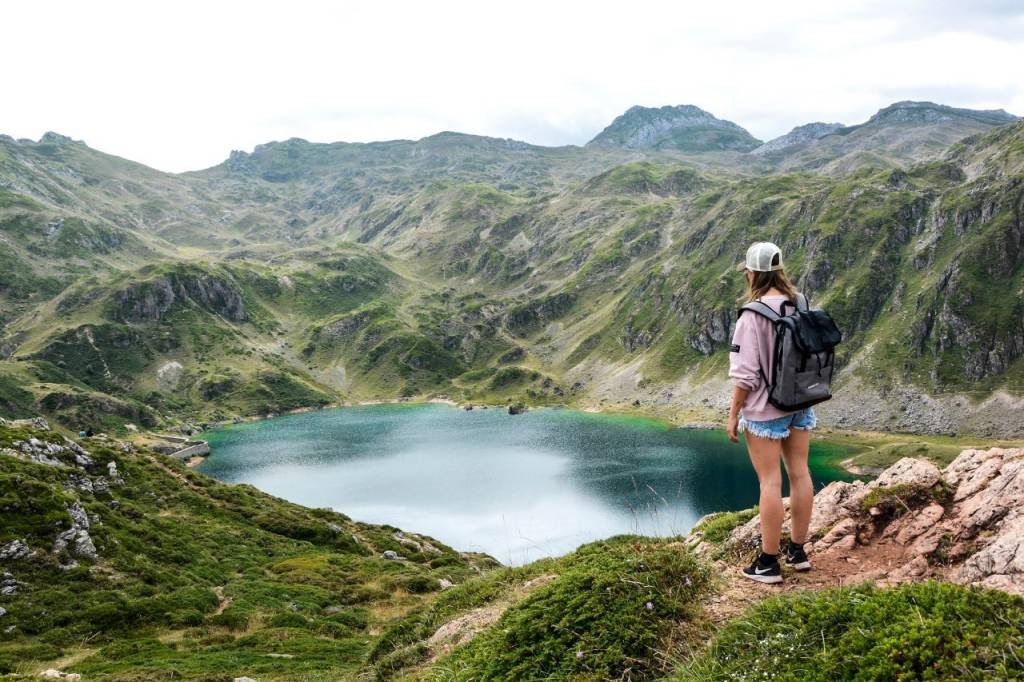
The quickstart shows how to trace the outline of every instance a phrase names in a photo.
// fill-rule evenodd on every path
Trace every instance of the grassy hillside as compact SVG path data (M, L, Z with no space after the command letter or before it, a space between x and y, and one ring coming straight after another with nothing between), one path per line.
M473 400L633 404L714 420L721 402L721 380L742 280L731 268L751 240L770 239L784 248L787 268L812 301L829 309L845 332L836 414L847 426L1017 436L989 397L1024 393L1024 260L1022 128L990 113L896 106L842 134L942 139L926 160L881 161L830 174L775 171L763 165L727 162L719 151L696 153L612 145L554 149L450 133L411 142L318 145L299 140L271 143L202 172L170 177L53 135L37 143L1 141L0 237L11 246L0 259L0 372L27 392L0 406L9 417L28 407L54 415L70 405L62 421L73 429L99 417L107 427L129 421L208 421L348 400L437 395ZM950 133L988 130L947 148L935 125ZM935 408L926 418L902 409L910 398ZM884 148L871 137L862 144L884 156Z
M693 553L690 541L623 536L585 545L566 556L503 568L487 556L459 552L431 538L356 521L334 511L305 509L242 485L225 485L153 453L100 437L71 442L54 432L0 425L0 679L36 679L45 668L80 673L87 680L228 680L244 675L260 680L570 680L886 679L1021 679L1024 667L1012 652L1024 642L1024 600L1001 592L928 582L885 590L870 585L778 594L737 595L719 566ZM699 528L706 542L720 542L751 514L719 515Z
M264 679L339 679L360 668L382 629L402 614L419 607L447 581L455 584L495 564L487 557L461 554L436 541L388 527L359 523L333 511L303 509L245 486L228 486L197 474L162 456L122 449L116 441L84 440L87 456L57 434L0 426L0 504L4 521L0 530L0 568L11 591L0 598L0 674L39 670L57 665L81 672L89 679L220 679L249 674ZM60 448L55 455L39 455L50 442ZM394 560L382 558L387 550L405 558ZM22 450L32 437L39 445Z

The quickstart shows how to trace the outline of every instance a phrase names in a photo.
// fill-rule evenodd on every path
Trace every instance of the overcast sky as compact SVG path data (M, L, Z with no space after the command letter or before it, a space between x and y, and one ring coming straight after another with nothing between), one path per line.
M90 146L170 171L196 170L221 162L230 151L289 136L324 142L416 138L446 130L514 138L545 145L583 144L630 105L694 104L745 127L764 140L814 120L860 123L881 107L900 99L926 99L970 108L1002 108L1024 116L1024 2L1013 0L947 0L844 2L619 1L413 2L229 2L217 1L57 2L36 0L3 4L0 62L4 64L0 133L36 139L49 129L86 141Z

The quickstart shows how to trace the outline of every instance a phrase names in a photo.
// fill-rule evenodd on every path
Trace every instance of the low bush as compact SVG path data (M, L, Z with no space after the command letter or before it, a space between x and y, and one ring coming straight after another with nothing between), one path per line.
M562 679L587 680L646 680L663 673L664 653L672 648L672 635L682 630L678 625L692 620L700 610L696 599L710 582L710 573L684 548L676 544L622 537L581 547L559 578L508 609L499 622L434 667L433 679L461 680Z
M713 543L720 543L725 541L735 529L758 515L758 507L734 512L722 512L715 515L694 527L693 532L701 532L704 540Z
M882 590L869 585L773 597L761 603L721 629L705 652L669 678L675 682L747 679L811 682L844 679L871 680L963 680L1024 679L1024 665L1016 652L1024 642L1024 599L1000 592L932 582Z

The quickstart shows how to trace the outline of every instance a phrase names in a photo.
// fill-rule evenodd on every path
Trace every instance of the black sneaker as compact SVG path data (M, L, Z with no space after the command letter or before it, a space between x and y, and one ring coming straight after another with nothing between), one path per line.
M742 574L749 579L763 583L772 584L782 583L783 579L778 561L767 564L761 563L760 558L754 560L750 566L742 570Z
M785 560L787 567L791 568L797 571L805 571L810 570L812 566L802 545L790 545L787 550L787 555Z

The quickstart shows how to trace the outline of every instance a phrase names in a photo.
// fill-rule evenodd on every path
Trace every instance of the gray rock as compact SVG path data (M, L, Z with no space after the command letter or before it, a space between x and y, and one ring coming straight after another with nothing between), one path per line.
M1 607L0 608L0 617L1 617L5 616L7 612L5 608Z
M935 465L928 461L910 458L902 458L885 470L877 479L877 486L884 487L902 484L913 485L929 488L937 483L941 477L941 473Z
M9 422L10 425L15 426L28 426L35 429L45 431L49 431L50 427L46 419L40 416L35 418L13 420Z
M796 127L786 134L768 141L748 153L755 155L763 155L783 150L790 147L811 142L834 132L844 125L840 123L833 123L815 122Z
M382 553L381 558L388 560L399 560L404 559L398 553L392 550L387 550Z
M72 527L58 534L53 545L52 552L56 554L67 550L73 557L88 559L94 561L99 558L97 550L89 533L90 521L81 503L77 501L67 508L72 520Z
M158 386L163 390L170 391L176 389L184 372L183 367L178 361L170 361L161 366L157 371Z
M32 551L29 547L24 539L17 539L8 543L0 548L0 561L13 561L25 558L31 555Z
M121 477L117 468L117 463L112 460L107 465L109 484L116 486L120 486L124 484L123 478ZM130 449L125 452L131 452L133 449L130 443L125 443L122 445L128 445ZM123 447L122 450L125 451Z
M78 473L74 473L69 476L64 485L65 489L75 492L81 492L94 493L94 488L93 481L85 475Z

